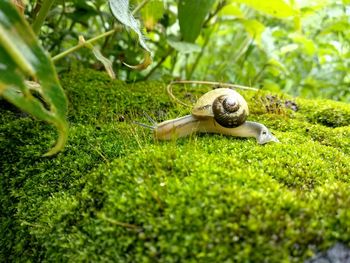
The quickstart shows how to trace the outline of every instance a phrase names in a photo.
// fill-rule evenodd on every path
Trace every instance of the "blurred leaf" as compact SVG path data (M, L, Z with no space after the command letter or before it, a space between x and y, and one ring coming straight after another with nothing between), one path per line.
M176 13L169 9L165 9L162 18L158 22L166 28L167 28L176 23L177 21L177 13Z
M76 22L81 24L87 26L89 21L92 17L96 17L98 14L97 10L88 4L84 1L77 1L74 6L70 12L66 14L69 18ZM49 19L55 19L58 15L59 17L59 13L55 14L51 10Z
M103 64L108 74L111 78L111 79L115 79L115 74L113 70L112 63L110 60L103 56L101 52L95 47L90 43L86 43L84 38L83 36L79 36L79 43L84 44L85 42L85 46L91 49L96 58Z
M275 17L280 18L284 18L292 16L296 13L294 9L284 1L282 0L271 0L267 1L259 0L233 0L233 2L245 4L257 10Z
M282 89L281 88L278 83L275 82L271 80L265 79L263 82L263 88L264 90L268 90L272 92L278 92Z
M302 30L302 21L301 16L299 11L299 14L295 15L293 19L294 25L294 30L298 32L301 32Z
M260 46L261 43L261 36L265 29L265 26L258 21L254 19L240 19L239 21L241 22L248 33Z
M316 51L316 48L314 42L310 39L309 39L303 35L298 33L293 33L288 36L295 42L301 44L303 49L304 53L310 56L314 55Z
M21 0L12 0L12 2L16 7L21 14L23 15L24 13L25 8L26 4Z
M227 5L223 8L221 10L219 13L220 15L225 16L233 16L239 18L244 18L244 15L240 8L234 3L232 3Z
M271 58L270 60L269 58L268 64L270 67L270 68L272 67L277 68L281 70L285 73L287 72L287 70L285 66L286 65L284 65L279 61L273 58Z
M129 10L129 0L109 0L110 10L111 8L112 13L116 19L122 23L122 24L131 29L138 35L138 39L140 44L149 54L149 58L151 58L151 52L146 43L143 36L139 22L137 21ZM147 64L142 63L145 65Z
M292 43L294 44L289 44L282 47L280 51L282 55L293 51L299 48L298 44Z
M141 10L141 13L143 21L144 26L149 30L152 30L159 19L162 18L164 11L164 5L162 1L158 0L152 0L146 4Z
M180 28L182 39L186 42L194 43L197 38L202 28L204 20L209 13L212 7L215 2L214 0L190 0L192 1L184 0L179 0L178 5L178 16Z
M330 25L322 30L321 34L327 34L340 32L344 32L348 30L349 30L350 26L350 22L346 20L349 18L347 18L342 20L341 20L334 23Z
M181 53L186 54L195 52L199 52L201 51L201 47L200 46L193 43L190 43L181 41L177 41L173 39L168 39L167 41L170 46Z
M67 139L68 131L68 126L66 121L67 103L66 98L57 78L55 70L51 61L44 51L39 45L31 28L8 0L1 0L0 5L0 95L24 111L29 113L41 120L54 124L60 134L55 146L45 155L53 155L62 149ZM29 76L36 79L41 83L36 90L40 95L40 99L33 96L29 88L25 83L25 79Z
M145 52L144 54L144 58L142 62L143 63L141 63L137 65L130 65L124 62L122 63L126 66L132 69L139 70L143 70L147 68L152 62L152 59L149 52Z
M280 70L278 68L272 67L267 67L266 72L270 73L272 76L277 77L281 74Z
M323 8L327 5L331 4L333 0L315 0L311 1L297 1L299 6L304 9L304 8L313 9L315 11L319 10Z

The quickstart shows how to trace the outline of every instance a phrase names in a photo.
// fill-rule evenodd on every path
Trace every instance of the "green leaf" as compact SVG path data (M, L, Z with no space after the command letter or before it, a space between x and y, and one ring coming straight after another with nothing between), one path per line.
M116 78L115 75L113 68L112 62L104 56L103 55L100 50L95 47L90 43L87 43L84 38L83 36L79 36L79 43L81 44L85 44L86 47L92 50L93 53L96 58L97 59L103 64L106 71L111 78L111 79L115 79Z
M224 16L231 16L239 18L243 18L245 17L243 13L239 7L235 3L231 3L222 8L220 12L219 11L219 15Z
M31 28L8 0L2 0L0 3L0 95L24 111L29 113L39 119L50 123L56 126L59 136L55 146L45 155L51 155L55 154L63 148L67 139L68 133L68 126L66 121L67 105L67 101L64 93L60 85L54 68L50 59L38 43ZM25 83L26 77L32 77L40 82L36 91L40 95L40 99L32 95L31 89Z
M192 43L196 40L200 33L204 21L206 17L209 13L212 7L215 2L214 0L179 0L178 5L178 16L181 34L183 41Z
M285 73L287 73L287 69L286 69L285 65L284 65L279 61L273 58L272 58L270 59L269 59L267 64L271 67L279 69L279 72L282 71Z
M266 78L263 82L263 88L264 90L268 90L272 92L279 92L281 89L280 85L277 83L271 80L267 79Z
M286 53L293 52L298 49L299 45L294 43L290 44L287 45L283 46L282 46L280 51L281 55L285 55Z
M147 68L152 62L152 59L150 53L145 51L144 53L144 57L142 62L136 65L130 65L124 62L122 63L126 66L132 69L139 70L143 70Z
M162 1L158 0L152 0L148 3L142 8L141 12L143 23L146 28L150 30L152 30L159 19L161 19L164 13L164 5Z
M179 41L169 38L167 41L170 46L181 53L186 54L195 52L199 52L201 51L201 47L200 46L193 43L183 42L184 41Z
M240 19L239 22L242 23L248 34L260 45L261 43L261 38L262 34L265 30L265 26L261 23L258 21L254 19Z
M296 14L296 11L289 5L284 1L282 0L271 0L267 1L261 0L233 0L233 2L245 4L256 10L267 14L278 18L284 18L292 16Z
M309 56L313 56L315 54L316 50L316 48L314 42L310 39L309 39L305 36L299 33L293 33L288 36L294 41L294 42L299 43L302 45L303 50L305 54Z
M336 22L324 28L321 32L321 34L328 34L335 33L344 32L350 29L350 25L349 21L347 21L348 18L337 21L336 21Z
M125 26L131 29L138 35L138 39L140 44L145 50L151 54L151 52L146 43L144 39L144 37L141 31L140 23L137 21L129 10L129 0L109 0L109 5L112 12L112 13L117 20Z

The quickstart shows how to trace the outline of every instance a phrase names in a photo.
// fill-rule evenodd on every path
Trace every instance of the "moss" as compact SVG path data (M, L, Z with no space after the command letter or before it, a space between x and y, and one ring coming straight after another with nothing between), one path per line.
M349 105L328 101L295 99L300 111L295 112L288 109L266 112L264 102L259 104L255 93L244 93L252 107L250 119L262 122L272 130L280 140L282 144L257 145L254 139L239 139L216 135L196 135L170 142L156 142L149 131L131 124L130 120L147 121L142 112L146 112L158 121L186 114L188 109L171 104L166 94L164 82L128 84L109 80L105 74L88 70L61 75L61 80L70 101L69 117L70 125L70 139L64 151L52 159L39 157L55 140L54 129L19 113L0 101L0 160L1 182L0 192L1 212L0 261L39 261L153 262L301 262L316 252L331 247L336 241L350 245L350 214L348 209L350 186L350 127L347 123ZM206 88L200 88L189 95L186 87L175 90L182 99L192 101ZM323 110L325 114L326 124L317 117ZM261 92L258 96L267 96L267 92ZM284 99L290 99L287 95L279 94Z
M331 127L335 127L348 126L350 123L350 110L344 107L344 109L339 109L329 108L318 111L314 114L313 118L319 123L326 126Z

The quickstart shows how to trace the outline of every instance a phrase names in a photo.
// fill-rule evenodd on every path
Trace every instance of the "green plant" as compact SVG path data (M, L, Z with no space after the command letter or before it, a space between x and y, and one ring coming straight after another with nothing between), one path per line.
M109 60L104 57L91 43L99 39L115 33L120 28L115 28L92 39L85 41L83 37L79 37L79 43L75 46L64 52L53 57L52 61L42 48L38 42L34 33L38 34L50 9L54 2L48 0L43 2L33 21L31 28L22 15L16 10L14 5L9 0L0 2L0 59L2 62L0 69L0 95L18 107L22 110L31 114L38 119L43 120L56 126L59 136L55 146L51 150L44 155L47 156L55 154L63 148L68 136L68 125L66 119L67 101L58 80L55 69L52 62L59 59L82 47L87 47L92 49L97 59L103 63L112 78L114 73ZM129 11L128 1L124 0L113 0L109 1L113 14L121 23L130 28L138 34L139 41L147 52L143 63L132 68L145 68L151 63L151 58L150 51L143 40L143 37L137 22ZM38 83L31 84L28 80L30 78L34 80ZM147 1L144 1L135 11L139 10ZM115 8L119 4L122 8Z
M37 41L29 26L21 15L15 9L9 1L0 1L0 59L1 63L0 72L0 95L21 109L31 114L37 118L46 121L55 125L59 133L59 137L55 147L50 150L46 155L51 155L57 153L64 145L67 139L68 127L66 120L67 101L57 78L55 70L51 61L40 46ZM29 77L39 80L40 85L30 86L25 80Z

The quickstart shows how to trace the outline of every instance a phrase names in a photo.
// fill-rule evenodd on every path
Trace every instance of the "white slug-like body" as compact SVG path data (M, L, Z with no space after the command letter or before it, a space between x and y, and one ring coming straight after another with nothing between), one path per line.
M254 137L259 144L264 144L270 142L279 142L277 138L273 136L266 126L262 124L255 122L246 121L241 125L237 127L233 128L227 128L222 126L216 122L213 118L209 119L199 119L191 115L186 115L186 116L171 120L165 121L157 125L154 129L154 135L156 139L163 140L169 140L187 136L196 133L214 133L221 134L229 136L242 137Z
M260 145L270 142L278 142L277 138L273 136L266 126L256 122L246 121L249 113L248 105L242 96L235 91L227 88L220 88L208 92L199 99L192 110L192 114L182 117L165 121L158 124L154 122L154 126L150 126L138 123L143 126L153 129L155 138L161 140L170 140L190 135L196 133L215 133L239 137L255 137Z

